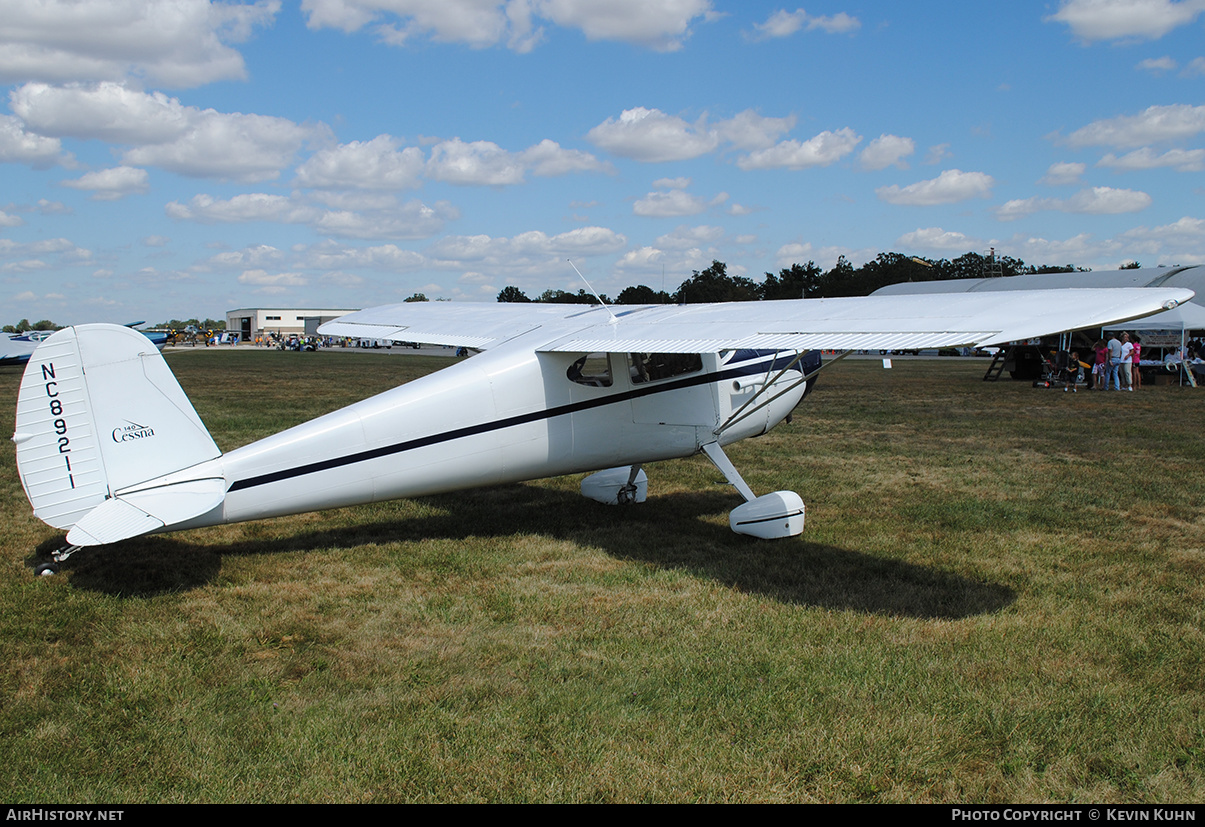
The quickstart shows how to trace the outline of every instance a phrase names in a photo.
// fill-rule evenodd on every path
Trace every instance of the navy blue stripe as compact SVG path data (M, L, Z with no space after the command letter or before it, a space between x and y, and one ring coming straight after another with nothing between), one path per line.
M764 363L737 367L713 373L702 374L591 400L568 404L447 431L394 444L235 481L228 490L233 492L392 455L445 442L552 418L598 407L620 403L637 398L711 383L746 375L764 373L766 369Z
M788 519L795 516L799 516L805 513L801 510L797 510L792 512L788 513L751 520L738 521L736 525L751 525L774 521L782 519Z

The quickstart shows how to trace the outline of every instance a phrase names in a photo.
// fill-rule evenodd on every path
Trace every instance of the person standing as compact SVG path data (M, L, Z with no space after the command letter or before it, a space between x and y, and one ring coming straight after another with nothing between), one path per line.
M1092 368L1090 388L1102 391L1107 389L1107 372L1108 348L1104 340L1099 340L1093 345L1094 361Z
M1133 392L1132 381L1133 345L1130 341L1128 333L1122 333L1121 340L1121 346L1120 377L1122 384L1124 390Z
M1140 339L1136 334L1132 338L1133 347L1132 360L1131 389L1140 389L1142 385L1140 367L1141 355L1141 344Z
M1120 379L1119 375L1121 360L1121 353L1122 345L1120 340L1113 334L1107 343L1108 353L1108 372L1106 382L1106 388L1120 390Z

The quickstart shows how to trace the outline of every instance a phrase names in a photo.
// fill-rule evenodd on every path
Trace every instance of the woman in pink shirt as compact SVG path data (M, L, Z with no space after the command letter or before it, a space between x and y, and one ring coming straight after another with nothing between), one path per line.
M1130 338L1133 346L1132 355L1132 382L1131 387L1137 389L1141 389L1140 356L1140 338L1135 334Z

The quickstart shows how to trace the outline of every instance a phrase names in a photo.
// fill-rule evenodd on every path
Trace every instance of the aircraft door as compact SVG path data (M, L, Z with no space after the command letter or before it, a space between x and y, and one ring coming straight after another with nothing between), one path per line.
M718 423L718 398L716 382L704 380L716 367L716 354L682 354L628 353L625 358L633 394L631 405L633 422L641 424L715 427ZM619 354L612 354L616 358L624 358Z

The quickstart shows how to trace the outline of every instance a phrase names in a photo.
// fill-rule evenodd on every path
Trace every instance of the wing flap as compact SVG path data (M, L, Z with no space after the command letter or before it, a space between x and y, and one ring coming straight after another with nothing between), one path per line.
M552 352L600 352L708 353L723 350L755 349L776 350L873 350L882 349L899 350L926 349L961 345L987 338L1000 331L949 331L930 333L893 332L841 333L777 333L755 334L737 339L603 338L568 337L540 350Z

